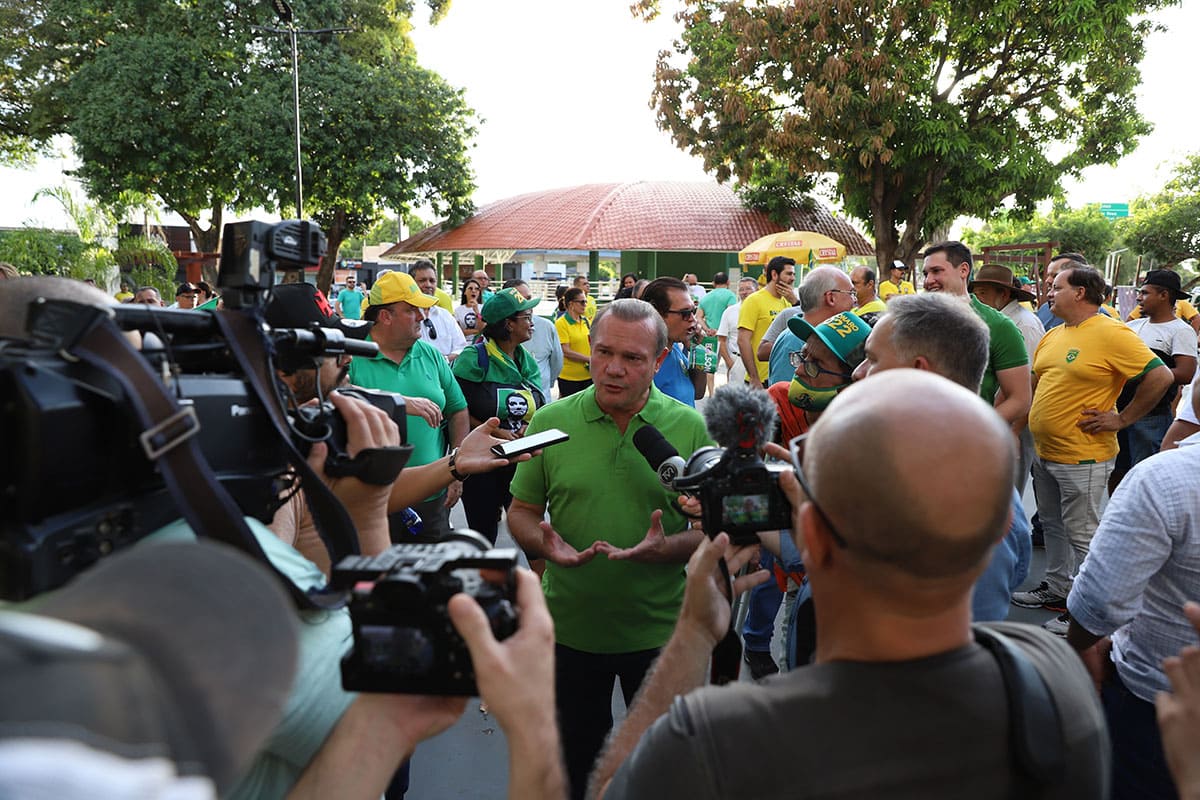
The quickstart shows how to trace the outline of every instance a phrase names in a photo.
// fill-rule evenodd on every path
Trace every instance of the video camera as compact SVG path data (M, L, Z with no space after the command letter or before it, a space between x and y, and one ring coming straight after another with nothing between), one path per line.
M453 595L462 591L473 597L484 610L499 641L513 634L518 626L514 608L517 553L515 549L491 549L487 540L476 532L459 528L442 541L431 544L399 544L376 556L346 557L334 567L332 578L333 586L351 591L350 609L353 631L353 646L342 662L343 687L350 691L473 696L478 694L473 666L466 645L449 620L446 604ZM501 571L506 579L499 586L482 578L480 569Z
M134 542L180 516L179 504L164 481L161 457L192 439L217 479L243 514L269 523L294 479L291 440L315 439L314 431L342 432L329 440L330 461L346 462L344 426L329 403L308 412L306 435L284 436L274 422L285 409L270 363L284 349L316 359L334 353L375 355L375 344L344 339L339 332L324 328L270 330L262 318L277 271L298 270L318 261L326 248L320 227L295 220L272 224L249 222L225 226L218 284L226 311L177 310L128 305L106 309L59 300L38 299L31 307L26 339L0 342L0 598L20 600L57 587L99 559ZM144 398L127 370L87 356L91 333L115 323L123 331L139 331L144 342L140 355L166 387L179 411L149 430L137 413ZM385 408L402 427L405 421L403 404L387 393L362 393L363 398ZM234 330L249 330L251 342L230 340ZM266 357L240 360L249 348Z
M701 502L703 528L710 538L724 531L735 545L758 544L757 532L791 527L791 506L778 484L779 476L791 467L765 463L760 454L760 442L766 441L775 423L776 412L768 394L742 386L728 385L718 388L703 410L710 435L722 446L699 448L685 461L656 428L647 424L634 433L633 442L659 476L661 482L673 490L698 497Z

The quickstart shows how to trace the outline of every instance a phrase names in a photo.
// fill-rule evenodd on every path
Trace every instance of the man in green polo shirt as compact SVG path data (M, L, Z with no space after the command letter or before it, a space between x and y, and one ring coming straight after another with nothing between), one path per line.
M570 440L519 466L510 488L514 498L508 513L508 527L530 559L546 559L543 587L555 623L557 704L572 797L583 797L589 771L612 724L611 701L614 679L619 678L626 703L630 702L650 664L671 633L683 595L684 565L702 536L674 507L675 494L665 489L633 443L633 434L645 425L654 425L684 457L711 442L700 414L666 397L652 384L655 373L667 353L667 328L654 308L641 300L621 299L600 310L591 329L592 387L539 409L526 435L554 427L569 433Z
M374 358L355 357L350 364L349 379L353 385L399 393L405 396L408 412L407 439L414 449L407 465L418 466L436 461L445 455L448 446L457 447L468 432L469 422L465 399L444 357L432 346L421 340L422 310L435 304L436 298L423 294L410 274L390 271L376 280L368 296L364 319L374 323L370 337L380 349ZM422 518L424 538L439 538L449 532L449 509L460 499L462 484L456 480L448 489L412 507ZM390 519L392 541L412 541L411 535L399 519Z

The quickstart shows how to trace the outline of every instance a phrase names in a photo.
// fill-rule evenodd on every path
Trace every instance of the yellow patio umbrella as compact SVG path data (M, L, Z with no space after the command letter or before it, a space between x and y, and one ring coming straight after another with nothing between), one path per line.
M775 256L784 256L792 258L801 269L820 263L838 262L846 257L845 245L825 235L809 231L786 231L770 234L760 238L739 252L739 263L743 265L765 265Z

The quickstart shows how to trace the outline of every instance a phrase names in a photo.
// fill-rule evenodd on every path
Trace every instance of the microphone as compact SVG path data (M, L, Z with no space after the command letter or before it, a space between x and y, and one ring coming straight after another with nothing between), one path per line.
M632 438L634 445L656 472L661 483L667 488L674 489L676 479L684 473L685 462L676 449L655 426L647 424L636 431Z
M722 385L718 388L706 404L703 414L709 434L720 447L745 451L758 450L763 442L770 441L777 419L777 413L774 402L767 392L751 388L744 383Z

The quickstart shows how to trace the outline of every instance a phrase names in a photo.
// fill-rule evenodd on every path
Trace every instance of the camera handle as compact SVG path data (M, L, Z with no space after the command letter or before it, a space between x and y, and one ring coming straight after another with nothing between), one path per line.
M710 677L712 685L722 685L737 681L740 670L742 651L742 644L737 634L735 616L731 612L728 630L722 640L713 648L710 666ZM722 557L718 563L725 587L728 587L725 593L732 606L732 579L725 561Z

